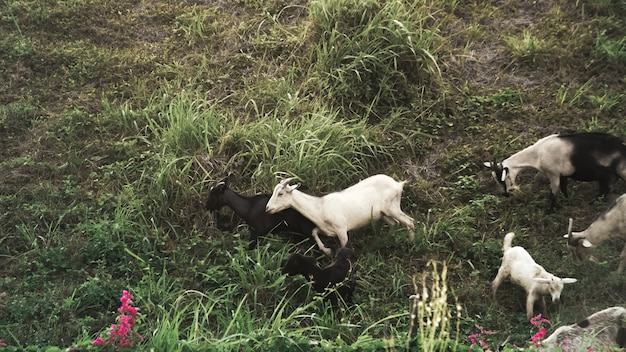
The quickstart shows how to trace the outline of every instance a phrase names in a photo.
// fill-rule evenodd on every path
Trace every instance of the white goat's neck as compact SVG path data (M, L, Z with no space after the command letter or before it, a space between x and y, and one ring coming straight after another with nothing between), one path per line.
M502 167L509 167L509 172L513 173L515 169L520 170L526 168L538 168L539 153L542 143L543 139L536 143L514 154L502 162Z
M323 197L317 197L309 195L296 189L291 191L292 203L291 207L306 217L319 227L321 222L323 224L322 208L323 210Z

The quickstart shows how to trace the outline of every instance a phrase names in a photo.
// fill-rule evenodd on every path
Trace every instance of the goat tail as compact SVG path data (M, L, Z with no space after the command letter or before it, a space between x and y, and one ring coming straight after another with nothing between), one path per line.
M511 248L512 246L512 242L515 235L513 232L510 232L505 235L503 245L503 251L505 252Z

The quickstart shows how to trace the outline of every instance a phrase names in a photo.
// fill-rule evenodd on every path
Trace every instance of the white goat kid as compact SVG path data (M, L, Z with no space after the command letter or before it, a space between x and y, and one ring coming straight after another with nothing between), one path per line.
M621 239L626 241L626 193L617 198L613 205L607 211L602 214L585 230L581 232L572 232L572 224L573 220L570 218L568 233L564 237L568 239L568 247L575 261L589 260L596 261L590 252L602 242L609 239ZM626 243L621 253L617 272L621 274L626 266Z
M341 247L345 247L348 241L348 231L364 227L381 218L390 225L401 223L410 230L409 238L413 240L414 219L402 212L400 204L403 186L406 181L398 182L388 176L380 174L369 177L350 187L341 191L328 194L322 197L317 197L306 194L297 190L299 185L288 185L294 178L285 179L275 186L272 196L268 202L266 208L267 213L275 213L288 208L293 208L309 219L317 226L313 231L312 235L318 246L327 255L331 255L331 250L324 246L318 236L319 230L329 236L335 236L339 238Z
M577 282L575 278L559 278L546 271L542 266L537 264L528 252L522 246L511 247L512 241L514 237L514 233L512 232L505 235L503 247L504 252L502 262L497 275L492 284L492 292L495 297L498 288L504 279L510 276L512 282L524 288L527 293L526 308L526 315L529 320L534 316L533 311L534 302L539 301L541 306L542 314L546 315L546 308L544 296L550 295L553 302L558 302L565 283L566 284Z

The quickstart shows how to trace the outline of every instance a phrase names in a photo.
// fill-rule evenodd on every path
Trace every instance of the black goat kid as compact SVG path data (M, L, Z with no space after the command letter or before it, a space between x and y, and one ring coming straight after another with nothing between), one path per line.
M254 249L257 245L259 235L263 236L269 233L282 233L286 232L299 234L308 238L312 241L312 232L315 227L315 224L295 210L289 209L273 214L269 214L265 212L266 205L271 196L268 194L257 195L250 197L239 195L228 187L228 180L224 179L211 188L210 194L206 202L206 209L210 211L216 212L224 206L228 206L242 219L246 222L250 230L250 242L249 249Z
M343 247L338 250L332 263L323 269L318 267L315 256L307 256L297 253L291 255L283 268L282 273L290 275L302 275L308 279L312 279L313 288L319 293L324 293L327 288L336 288L336 292L331 292L324 298L330 301L333 307L336 307L339 301L337 294L342 298L344 302L351 303L354 289L354 283L350 278L353 268L353 263L355 256L353 249Z

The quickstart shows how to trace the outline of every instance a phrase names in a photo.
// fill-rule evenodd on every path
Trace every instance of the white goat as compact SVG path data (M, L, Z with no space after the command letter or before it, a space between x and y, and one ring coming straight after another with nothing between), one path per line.
M546 315L545 295L550 295L553 302L558 302L565 283L566 284L577 282L575 278L559 278L546 271L542 266L537 264L530 255L524 248L519 246L511 247L512 241L514 237L514 233L512 232L505 235L503 247L504 252L502 262L497 275L492 284L492 291L494 298L498 288L504 279L510 276L512 282L524 288L527 293L526 308L527 320L533 318L533 307L535 302L539 301L541 306L542 314Z
M490 162L484 162L484 166L491 168L494 179L501 184L504 189L504 194L508 195L510 191L519 189L516 180L518 173L524 169L530 168L535 169L546 176L550 182L551 192L550 196L551 207L555 207L557 194L559 187L567 198L567 179L569 178L580 181L598 181L600 188L599 196L606 196L609 192L611 183L620 177L626 181L626 147L619 138L603 133L577 133L579 134L564 135L554 134L540 139L534 144L514 154L500 163Z
M572 232L571 230L573 221L570 217L570 223L568 233L563 237L568 238L568 247L573 256L574 260L578 262L582 260L590 260L591 254L590 252L592 248L597 246L602 242L609 239L621 239L626 241L626 193L617 198L613 205L607 211L602 214L585 230L581 232ZM621 253L617 272L621 273L624 269L626 265L626 243Z
M596 350L614 347L626 348L626 308L615 306L599 311L589 316L585 319L575 324L560 327L554 331L551 335L541 342L543 348L553 349L560 348L564 351Z
M293 208L309 219L317 226L313 231L312 235L320 249L329 256L332 251L323 245L318 235L319 230L329 236L338 236L342 248L348 243L348 231L364 227L381 218L390 225L394 225L399 222L408 228L410 232L409 237L413 240L414 220L402 212L400 204L403 186L406 181L398 182L388 176L380 174L369 177L350 187L341 191L328 194L322 197L317 197L306 194L297 190L299 185L288 185L293 178L284 179L275 187L273 193L265 208L268 213L275 213L288 208Z

